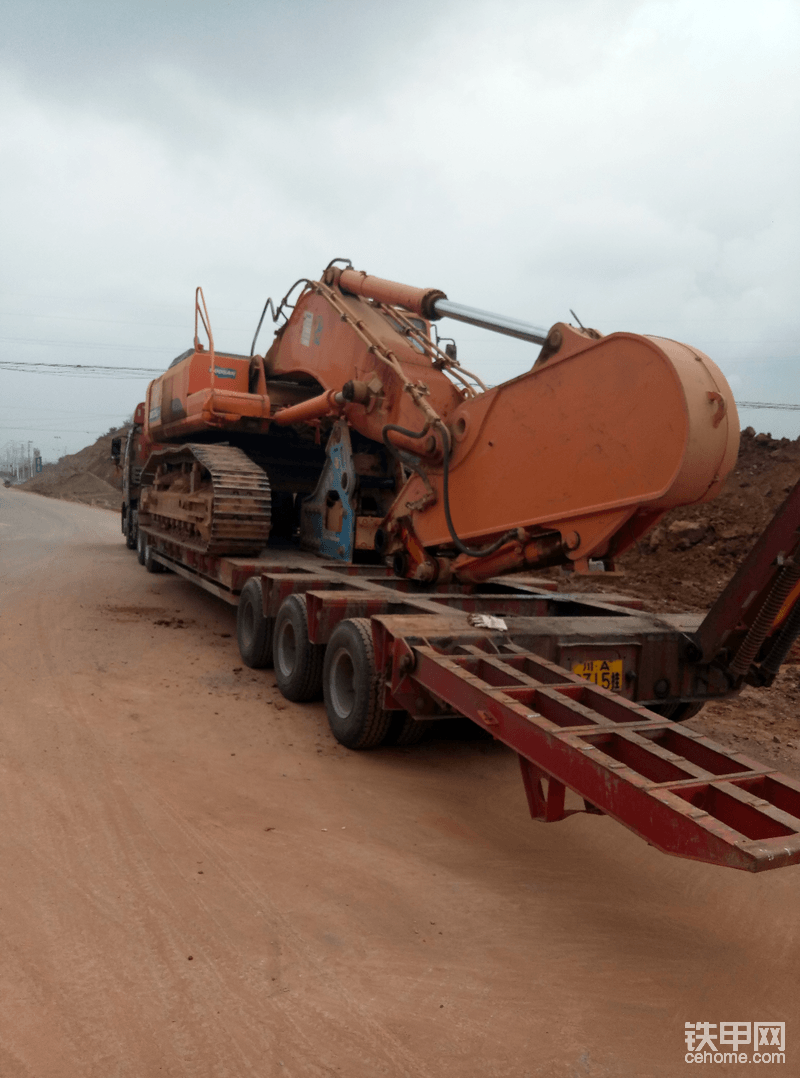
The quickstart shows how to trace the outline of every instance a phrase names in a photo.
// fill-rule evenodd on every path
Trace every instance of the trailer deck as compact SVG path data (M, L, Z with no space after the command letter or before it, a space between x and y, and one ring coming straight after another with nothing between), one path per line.
M259 558L215 558L151 531L151 559L236 606L246 581L259 579L265 619L274 619L289 596L304 596L309 642L326 646L340 622L368 618L380 684L380 707L426 723L460 714L517 752L532 818L555 823L579 811L611 816L666 853L755 872L800 863L800 783L725 747L668 717L681 700L701 702L722 695L698 665L686 661L687 645L702 619L695 615L656 616L644 612L639 601L621 596L556 594L554 582L532 578L498 579L472 585L423 586L395 576L383 566L328 563L294 550L277 550Z

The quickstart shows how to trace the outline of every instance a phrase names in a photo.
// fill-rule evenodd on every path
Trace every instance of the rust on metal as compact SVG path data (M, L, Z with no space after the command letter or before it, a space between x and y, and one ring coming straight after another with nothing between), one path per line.
M265 616L273 618L288 595L305 594L311 641L324 644L341 619L370 617L377 668L382 671L381 704L389 710L404 709L420 721L464 715L518 753L528 805L535 819L553 823L577 812L609 815L664 852L754 872L800 863L800 784L646 708L657 683L671 682L676 692L714 699L730 691L713 679L713 670L684 657L695 620L683 615L648 616L622 596L598 597L556 594L531 583L498 580L485 585L449 583L422 589L390 576L386 567L319 562L288 552L261 559L219 559L148 531L159 560L234 604L246 578L261 578ZM567 668L573 662L583 670L590 659L617 655L630 674L619 694L592 683ZM505 631L477 628L468 622L473 612L492 613L508 625Z
M800 590L796 577L792 580L793 571L787 572L800 553L800 482L798 482L711 608L692 638L703 661L713 661L724 647L730 652L736 651L757 621L769 622L766 635L759 626L759 646L767 635L779 628L797 602ZM777 605L770 598L771 594L781 600ZM747 667L755 656L754 651L749 657ZM780 579L777 592L772 592Z
M800 863L800 784L683 726L677 727L651 712L598 687L566 680L559 684L541 682L540 688L521 686L517 669L508 666L505 687L477 675L474 659L443 655L428 646L415 647L416 664L410 680L430 690L455 709L483 726L491 714L493 736L509 745L536 770L523 766L523 780L533 816L551 823L564 818L563 789L570 789L592 806L622 823L666 853L750 871L759 871ZM543 778L550 784L546 798L540 790ZM536 668L537 656L529 656L530 669ZM503 662L495 662L491 668L495 675ZM394 690L395 699L403 701L403 695Z

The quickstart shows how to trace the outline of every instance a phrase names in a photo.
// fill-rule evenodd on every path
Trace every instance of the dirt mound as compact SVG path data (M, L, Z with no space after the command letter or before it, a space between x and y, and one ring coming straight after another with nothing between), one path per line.
M98 438L96 442L74 454L63 457L55 464L45 464L41 473L21 485L22 489L33 491L48 496L118 510L120 506L121 477L111 458L111 441L114 436L126 437L126 428L122 427Z

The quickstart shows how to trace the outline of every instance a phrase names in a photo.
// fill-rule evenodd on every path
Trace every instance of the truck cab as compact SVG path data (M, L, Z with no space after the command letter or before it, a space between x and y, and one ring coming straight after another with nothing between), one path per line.
M122 437L112 439L111 458L122 471L121 529L129 549L136 549L138 530L138 512L142 467L152 447L150 441L145 447L144 428L145 405L143 401L135 409L132 424L123 443Z

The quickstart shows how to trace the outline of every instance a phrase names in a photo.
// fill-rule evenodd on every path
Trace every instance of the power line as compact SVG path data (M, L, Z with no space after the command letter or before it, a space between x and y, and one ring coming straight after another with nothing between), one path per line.
M767 364L788 363L799 363L800 357L794 355L784 356L764 356L760 355L756 357L722 358L718 357L718 362L726 367L734 365L739 365L746 364L752 367L762 367Z
M142 368L126 366L122 367L103 365L77 364L58 364L50 363L0 360L0 369L25 373L33 373L72 377L86 377L93 378L108 377L120 379L137 379L147 375L158 375L163 373L163 368ZM759 402L741 400L736 403L739 408L780 410L787 411L800 411L800 404L791 403Z
M106 377L122 379L140 378L164 373L164 368L142 368L130 366L115 366L88 364L62 364L13 360L0 360L0 370L5 370L26 373L48 374L54 376L79 377Z

